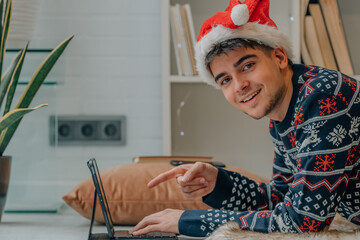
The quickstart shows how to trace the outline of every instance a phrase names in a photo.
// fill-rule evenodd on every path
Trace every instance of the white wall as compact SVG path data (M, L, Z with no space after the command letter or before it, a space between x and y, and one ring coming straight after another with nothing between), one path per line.
M71 34L76 35L71 42L50 76L50 80L59 82L58 86L43 86L33 104L46 102L51 105L46 109L42 109L26 117L13 141L5 153L13 156L12 173L9 197L7 203L7 209L50 208L63 202L60 197L82 180L90 176L85 162L91 157L96 157L100 168L105 169L115 165L131 163L132 157L140 155L162 155L161 102L160 0L44 0L41 5L33 38L29 48L53 48ZM48 115L56 113L60 115L125 115L127 119L127 131L126 146L67 146L50 147L48 140Z

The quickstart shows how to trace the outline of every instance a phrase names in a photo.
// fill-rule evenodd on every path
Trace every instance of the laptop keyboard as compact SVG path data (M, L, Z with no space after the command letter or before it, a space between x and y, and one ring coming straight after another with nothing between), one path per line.
M150 238L173 237L177 235L172 233L156 232L152 232L144 235L134 236L129 234L128 231L115 231L115 237L122 237L133 238L137 238L152 239Z

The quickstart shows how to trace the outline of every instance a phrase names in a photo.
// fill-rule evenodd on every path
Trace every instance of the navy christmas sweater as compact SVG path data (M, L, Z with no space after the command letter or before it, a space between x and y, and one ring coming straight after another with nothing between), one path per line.
M275 148L272 180L268 183L258 183L240 174L219 169L216 185L214 191L202 200L214 209L204 210L188 210L183 213L179 222L179 230L181 234L193 236L207 236L220 225L230 221L236 221L242 229L267 233L272 232L314 232L319 231L330 224L337 213L356 224L360 224L360 183L359 176L360 168L359 164L360 150L359 144L360 106L359 82L339 72L313 66L295 65L292 79L293 85L293 93L290 105L285 118L282 122L270 121L270 132Z

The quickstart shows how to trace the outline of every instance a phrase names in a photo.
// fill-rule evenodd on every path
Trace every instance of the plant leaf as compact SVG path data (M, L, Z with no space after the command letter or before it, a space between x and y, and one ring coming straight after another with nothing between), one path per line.
M4 111L4 115L8 112L9 112L12 102L15 92L18 82L22 68L28 46L29 43L27 43L25 47L21 52L21 55L19 60L13 72L11 77L11 81L9 86L7 89L7 96L6 103ZM0 101L0 105L1 107L1 103Z
M30 104L33 98L48 74L51 69L66 47L70 41L73 37L73 35L66 39L55 48L42 63L37 70L33 76L27 87L15 108L27 108ZM0 140L0 157L4 152L11 139L17 128L22 118L20 118L14 123L9 127L1 133Z
M6 71L2 79L0 86L0 106L2 106L2 103L8 89L9 84L10 84L13 73L17 65L21 55L21 50L14 58L11 64Z
M0 121L0 132L2 132L2 131L10 126L25 115L26 114L31 112L37 109L48 105L46 104L42 104L32 108L16 109L9 112L2 117Z
M32 77L27 87L16 106L16 108L27 108L30 104L33 98L44 81L46 77L58 59L65 49L66 47L73 37L73 35L66 39L55 48L41 64Z
M8 0L6 1L5 12L4 21L2 27L1 34L0 53L0 77L2 72L3 61L5 53L5 46L8 34L10 27L11 18L12 12L12 0ZM3 11L3 9L0 10ZM5 0L1 0L3 1Z

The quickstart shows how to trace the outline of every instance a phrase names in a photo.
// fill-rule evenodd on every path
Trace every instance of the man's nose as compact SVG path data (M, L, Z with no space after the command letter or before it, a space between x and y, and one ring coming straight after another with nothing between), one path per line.
M249 81L245 79L240 79L242 78L235 77L235 91L237 92L241 92L245 90L246 90L246 89L249 85Z

